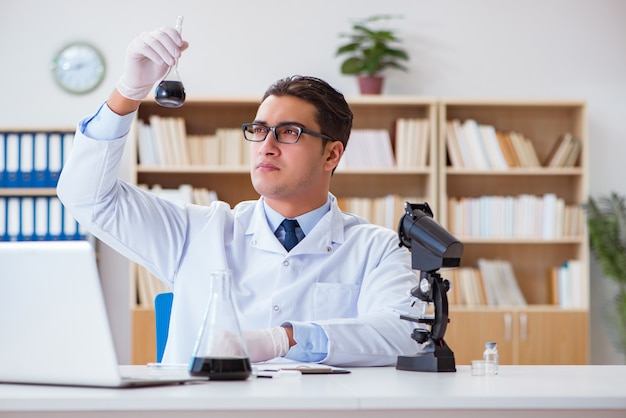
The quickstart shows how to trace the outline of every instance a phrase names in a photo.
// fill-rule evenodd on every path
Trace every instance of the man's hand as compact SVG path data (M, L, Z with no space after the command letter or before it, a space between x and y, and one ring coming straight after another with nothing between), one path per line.
M117 89L121 95L128 99L135 100L142 100L148 95L154 84L163 77L188 46L187 42L183 40L180 34L175 28L167 26L150 32L145 32L133 40L127 48L124 73L116 85Z
M243 333L251 363L252 362L260 362L270 360L276 357L282 357L286 355L290 347L289 339L285 328L281 327L256 330L244 330Z

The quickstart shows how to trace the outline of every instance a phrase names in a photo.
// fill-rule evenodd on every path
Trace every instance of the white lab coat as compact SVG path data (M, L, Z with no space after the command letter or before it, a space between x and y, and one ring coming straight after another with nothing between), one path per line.
M163 362L185 363L190 360L208 298L207 279L210 270L228 268L233 270L232 290L242 329L254 329L278 326L287 321L297 327L299 322L312 322L321 326L328 337L327 356L323 363L341 366L366 366L395 364L398 355L416 354L419 346L409 337L416 324L399 319L399 312L407 312L410 302L409 292L417 283L416 272L411 269L411 257L407 249L398 246L398 238L394 231L367 223L359 218L341 211L331 194L331 209L305 238L288 254L268 226L262 200L243 202L232 209L223 201L207 206L177 204L161 199L116 178L126 140L100 141L89 139L78 130L71 155L62 172L58 187L58 195L77 220L98 238L128 258L147 267L155 275L169 284L175 294L168 341Z

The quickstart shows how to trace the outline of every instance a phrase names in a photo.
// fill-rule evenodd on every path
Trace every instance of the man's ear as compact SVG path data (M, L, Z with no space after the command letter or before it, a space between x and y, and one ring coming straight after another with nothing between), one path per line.
M341 158L344 152L344 148L343 144L339 141L332 141L327 144L327 151L326 166L329 170L333 171L339 164Z

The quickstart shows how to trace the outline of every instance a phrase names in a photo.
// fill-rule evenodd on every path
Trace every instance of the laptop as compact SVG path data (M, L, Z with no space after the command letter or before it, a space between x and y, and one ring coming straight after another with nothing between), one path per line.
M88 241L36 241L30 242L0 242L0 382L15 383L107 387L131 387L182 383L204 379L190 376L187 370L142 366L119 366L117 360L97 268L94 249ZM130 376L122 373L133 372Z

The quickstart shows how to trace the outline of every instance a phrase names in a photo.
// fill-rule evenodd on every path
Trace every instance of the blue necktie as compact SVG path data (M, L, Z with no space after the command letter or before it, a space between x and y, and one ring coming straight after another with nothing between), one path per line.
M284 219L281 224L285 231L285 235L283 245L289 252L298 242L298 239L296 235L296 227L299 226L297 220L293 219Z

